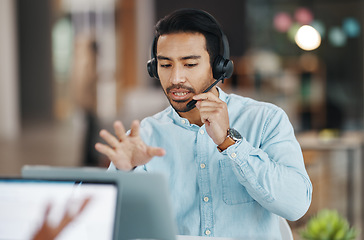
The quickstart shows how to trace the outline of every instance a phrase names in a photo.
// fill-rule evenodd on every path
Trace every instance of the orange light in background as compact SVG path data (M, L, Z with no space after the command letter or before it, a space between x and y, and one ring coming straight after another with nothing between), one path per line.
M318 56L314 54L311 52L306 52L299 57L299 64L303 71L308 72L317 72L319 69L319 65L320 65Z
M307 25L303 25L305 26L300 27L295 36L295 41L298 46L302 49L308 51L309 51L313 50L319 47L321 43L321 37L319 33L316 29L311 26Z

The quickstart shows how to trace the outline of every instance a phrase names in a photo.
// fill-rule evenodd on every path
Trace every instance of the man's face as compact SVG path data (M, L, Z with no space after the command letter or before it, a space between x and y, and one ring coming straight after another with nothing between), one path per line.
M194 95L201 93L213 82L213 76L208 53L206 49L206 41L204 36L199 33L174 33L172 34L161 35L158 40L157 47L158 71L159 78L163 89L172 107L178 112L186 112L190 110L186 105Z

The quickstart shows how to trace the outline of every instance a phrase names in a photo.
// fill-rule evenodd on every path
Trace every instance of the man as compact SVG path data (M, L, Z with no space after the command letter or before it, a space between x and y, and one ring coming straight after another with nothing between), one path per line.
M98 151L108 156L112 162L110 169L143 171L163 173L169 181L173 204L178 226L179 234L252 239L280 239L278 216L291 220L296 220L303 216L310 205L312 188L311 183L305 169L300 147L295 138L293 129L285 113L276 106L231 94L227 94L217 87L213 87L210 91L202 93L218 79L228 77L232 71L232 65L226 57L227 41L215 19L206 12L192 9L182 9L167 16L157 23L155 37L152 50L152 59L148 64L150 74L158 78L171 106L156 115L144 119L140 125L138 121L133 121L130 133L126 134L122 123L118 121L114 124L116 137L104 130L99 133L108 145L99 143L95 146ZM198 101L195 105L188 103L192 100Z

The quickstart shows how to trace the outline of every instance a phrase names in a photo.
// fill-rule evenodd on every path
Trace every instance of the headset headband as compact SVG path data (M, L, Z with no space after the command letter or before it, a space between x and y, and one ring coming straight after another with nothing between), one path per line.
M220 33L219 40L219 54L214 60L212 67L214 78L217 79L224 75L224 78L227 78L231 77L233 70L233 64L231 60L229 60L230 55L229 44L227 38L216 19L210 14L205 11L201 10L193 9L194 10L201 14L203 14L209 18L213 22L217 25ZM151 60L149 60L147 66L148 72L150 76L159 79L157 68L157 58L156 53L157 43L159 36L155 36L152 43L151 52ZM220 55L222 51L222 56ZM221 52L221 48L223 48L222 50Z

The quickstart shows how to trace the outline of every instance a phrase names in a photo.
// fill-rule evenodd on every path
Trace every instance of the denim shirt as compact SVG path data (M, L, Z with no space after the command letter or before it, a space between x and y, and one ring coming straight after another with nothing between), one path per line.
M230 127L236 129L244 138L222 152L218 151L217 147L207 133L204 125L200 127L179 116L172 106L151 117L145 118L141 123L140 135L147 145L161 147L166 150L166 155L162 157L155 157L146 165L137 167L136 171L156 172L164 174L168 180L175 214L180 235L191 235L238 238L247 239L281 239L278 216L293 221L298 219L304 215L308 209L311 202L312 186L304 165L301 149L294 135L294 131L287 116L282 109L272 104L260 102L232 94L227 94L218 88L220 99L227 103L229 116ZM111 163L110 169L116 169Z

